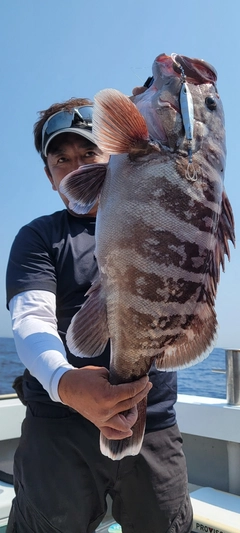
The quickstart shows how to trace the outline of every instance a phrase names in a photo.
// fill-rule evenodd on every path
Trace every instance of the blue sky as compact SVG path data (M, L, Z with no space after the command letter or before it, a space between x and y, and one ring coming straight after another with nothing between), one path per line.
M62 203L56 192L52 191L43 171L43 165L33 145L33 124L38 119L37 111L74 96L93 98L94 94L101 89L108 87L116 88L126 94L131 94L132 88L143 83L151 73L151 66L156 56L163 52L169 55L173 52L204 59L213 65L218 73L218 87L225 110L228 155L225 179L226 190L234 210L237 236L237 249L231 248L231 262L226 261L226 271L221 277L216 304L219 326L217 346L227 348L240 348L240 326L239 322L240 298L239 276L240 266L240 250L238 244L238 236L240 232L239 121L240 54L239 27L240 5L238 0L188 0L164 2L160 0L71 0L1 0L0 7L1 149L1 174L2 194L1 198L0 311L0 336L11 336L10 318L5 306L5 271L11 244L20 227L36 217L62 208Z

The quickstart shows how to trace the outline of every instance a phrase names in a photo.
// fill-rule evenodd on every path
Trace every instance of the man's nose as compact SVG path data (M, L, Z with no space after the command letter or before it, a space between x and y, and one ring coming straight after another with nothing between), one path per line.
M76 168L78 168L84 165L84 162L82 156L78 156L76 162L76 166L77 164Z

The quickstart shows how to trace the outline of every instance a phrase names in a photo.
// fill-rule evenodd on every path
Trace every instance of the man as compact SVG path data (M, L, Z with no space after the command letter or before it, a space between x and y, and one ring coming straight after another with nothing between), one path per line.
M38 218L22 228L15 239L10 254L7 272L7 299L12 319L13 333L19 357L27 368L23 377L22 392L27 408L20 441L15 457L14 472L15 497L10 517L7 532L61 533L92 533L106 514L106 494L112 497L112 514L122 527L123 533L164 533L168 531L186 533L191 532L192 512L187 487L187 477L181 437L176 423L174 405L176 398L176 373L159 372L153 367L148 375L133 383L113 386L108 383L109 345L101 356L89 359L76 357L68 351L65 341L65 335L71 319L85 299L84 295L97 275L97 266L94 256L94 234L97 205L85 216L77 216L68 208L68 201L58 190L64 176L84 164L108 161L108 157L94 144L91 127L92 103L85 99L71 99L66 102L54 105L42 112L34 130L35 145L45 164L45 171L54 190L58 191L66 207L63 211ZM99 430L110 439L120 439L132 435L131 429L136 420L136 404L148 394L147 426L141 453L134 457L127 457L120 461L113 461L101 454L99 447ZM122 415L122 411L129 411L127 416Z

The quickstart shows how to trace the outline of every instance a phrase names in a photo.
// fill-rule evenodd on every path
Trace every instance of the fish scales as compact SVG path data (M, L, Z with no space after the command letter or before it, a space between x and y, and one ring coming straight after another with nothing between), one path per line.
M116 163L111 167L115 177L114 183L111 179L110 173L105 179L111 181L102 192L99 209L104 215L98 218L96 233L96 255L101 266L103 284L107 285L106 294L107 308L109 298L113 304L108 312L109 318L108 325L113 351L125 354L127 362L133 360L136 367L130 378L138 376L139 362L141 358L147 359L160 354L166 347L166 342L171 342L171 322L174 329L174 336L180 336L184 345L186 335L184 329L190 317L195 314L203 329L206 316L200 318L196 303L201 289L199 276L193 272L192 264L179 266L185 254L180 255L173 249L171 235L174 239L174 244L184 248L188 243L188 232L193 243L196 238L196 228L184 222L181 229L181 217L172 216L159 202L154 200L155 191L161 189L161 170L158 159L151 161L151 167L140 176L141 168L136 167L125 176L125 156L116 157ZM196 246L196 257L204 257L204 265L210 248L214 246L215 239L210 231L200 232L199 242ZM168 333L163 335L161 319L166 320L166 315L168 319ZM126 373L128 368L120 362L119 375ZM128 179L128 186L120 191L120 181ZM179 367L179 361L175 362L172 356L171 368ZM155 247L147 240L153 234L155 241ZM162 286L160 298L156 301L158 286ZM210 308L209 317L215 319L215 314ZM133 336L131 325L133 321L136 326ZM176 332L176 309L178 318L178 329ZM191 264L191 257L186 253L186 258ZM116 232L112 226L112 222L118 230ZM195 358L194 351L189 356ZM145 288L146 298L142 297ZM151 180L151 189L149 189L149 180ZM124 323L119 322L123 316ZM162 273L165 265L165 270L163 277ZM136 192L136 180L138 185ZM165 368L164 362L161 368Z
M130 99L115 90L103 90L95 98L93 129L97 146L111 154L109 164L82 167L62 180L62 190L78 213L85 213L98 198L99 204L96 225L96 254L99 270L99 279L88 292L86 302L73 319L67 333L68 348L76 355L88 356L101 354L109 338L111 343L110 382L114 384L132 381L148 373L152 362L161 370L177 369L197 362L211 351L217 329L215 301L220 274L220 264L224 270L224 255L229 256L228 240L235 241L233 213L223 185L226 151L223 107L216 86L217 75L215 69L204 61L174 54L170 56L161 53L153 63L154 82L145 92ZM133 428L133 436L127 439L110 441L101 435L100 442L101 452L115 460L139 452L144 434L146 411L146 399L138 405L138 419ZM184 92L191 101L190 113ZM180 105L180 93L184 119Z

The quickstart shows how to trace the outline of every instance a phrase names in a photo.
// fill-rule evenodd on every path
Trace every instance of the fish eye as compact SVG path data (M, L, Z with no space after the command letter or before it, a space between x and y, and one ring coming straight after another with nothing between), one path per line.
M208 96L207 98L206 96L205 103L209 110L211 110L211 111L216 109L217 105L215 100L212 96Z

